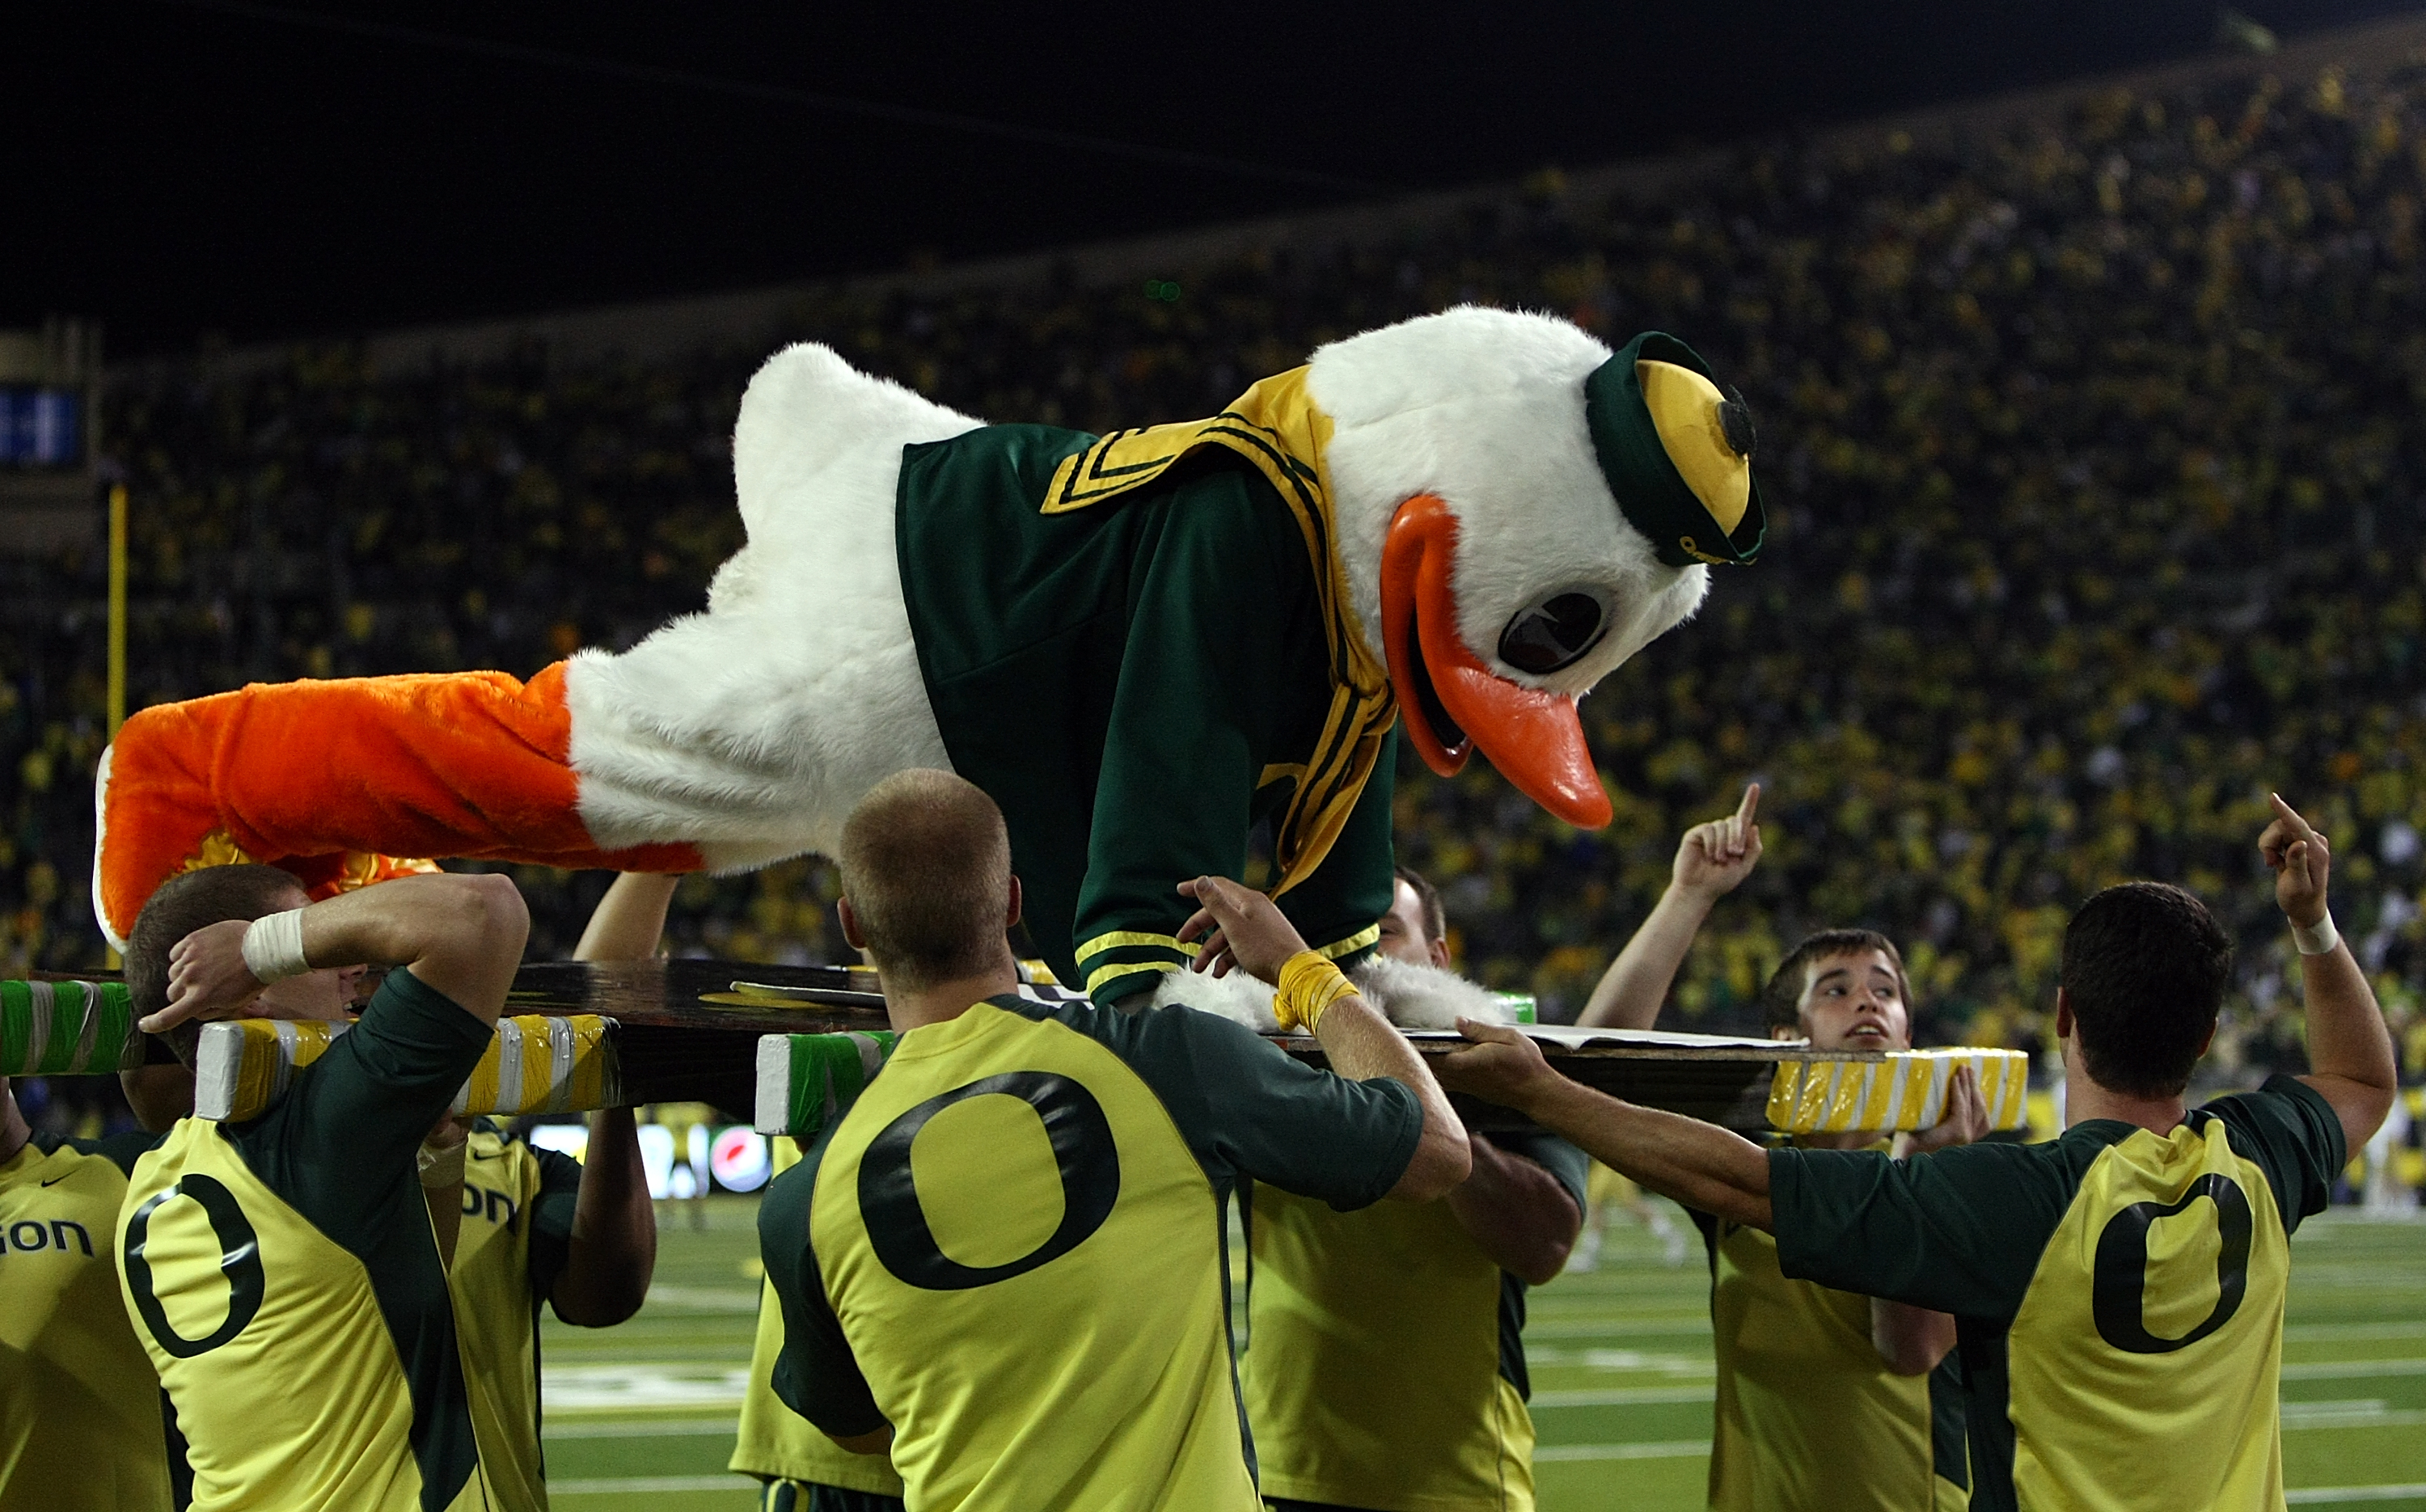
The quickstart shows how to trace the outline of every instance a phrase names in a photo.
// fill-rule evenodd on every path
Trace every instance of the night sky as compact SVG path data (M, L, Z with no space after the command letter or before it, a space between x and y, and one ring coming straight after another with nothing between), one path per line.
M2212 45L2214 0L1746 0L1697 8L1539 3L1304 7L808 5L703 0L635 10L556 3L303 7L202 0L37 0L0 22L0 122L8 147L0 206L0 328L59 313L101 317L117 357L189 348L207 332L243 341L558 309L1032 249L1722 142L2193 55ZM2239 8L2290 40L2311 30L2417 8L2413 0L2247 0Z

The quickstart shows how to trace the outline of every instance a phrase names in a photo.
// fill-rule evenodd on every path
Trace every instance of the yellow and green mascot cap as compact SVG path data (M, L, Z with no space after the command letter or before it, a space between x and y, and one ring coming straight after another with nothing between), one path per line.
M1685 343L1663 332L1646 330L1586 378L1587 420L1601 470L1627 520L1649 539L1659 560L1670 566L1746 564L1757 557L1767 519L1750 463L1757 441L1749 409L1733 390L1722 391L1699 355Z

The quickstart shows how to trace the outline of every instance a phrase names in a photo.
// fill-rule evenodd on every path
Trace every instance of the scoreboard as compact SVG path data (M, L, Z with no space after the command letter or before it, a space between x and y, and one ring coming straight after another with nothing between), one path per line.
M0 467L14 469L76 469L85 465L85 410L88 394L79 389L24 385L0 385Z
M100 544L105 518L97 497L96 444L100 439L101 330L94 322L54 317L34 330L0 330L0 557L43 557L59 549L81 549Z

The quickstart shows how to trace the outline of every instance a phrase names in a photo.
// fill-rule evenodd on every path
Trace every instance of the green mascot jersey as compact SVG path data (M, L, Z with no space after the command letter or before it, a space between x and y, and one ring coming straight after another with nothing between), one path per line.
M1038 426L991 426L951 440L904 448L897 526L903 588L924 681L945 746L956 769L1004 810L1031 938L1061 981L1107 1004L1152 988L1193 953L1173 937L1192 909L1174 886L1198 875L1243 876L1251 829L1263 821L1279 828L1308 771L1337 767L1341 615L1315 564L1332 550L1254 464L1211 443L1084 508L1048 513L1042 507L1063 462L1099 446L1094 435ZM1343 823L1277 897L1300 933L1322 953L1347 962L1370 950L1391 899L1390 797L1396 727L1390 728Z

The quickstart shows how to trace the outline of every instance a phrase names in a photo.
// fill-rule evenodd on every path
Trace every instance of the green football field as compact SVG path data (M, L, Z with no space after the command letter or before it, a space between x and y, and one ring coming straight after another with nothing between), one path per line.
M748 1481L724 1473L752 1333L756 1290L754 1201L719 1197L700 1214L663 1207L657 1280L643 1313L618 1328L593 1332L546 1324L547 1453L553 1499L569 1512L647 1507L652 1512L738 1512L754 1504ZM1712 1376L1705 1306L1706 1279L1697 1242L1687 1264L1670 1269L1648 1235L1622 1221L1613 1228L1599 1269L1536 1291L1528 1336L1541 1442L1537 1472L1544 1512L1682 1512L1702 1506ZM2311 1221L2298 1233L2285 1346L2284 1436L2291 1504L2426 1510L2426 1221L2385 1222L2337 1215Z

